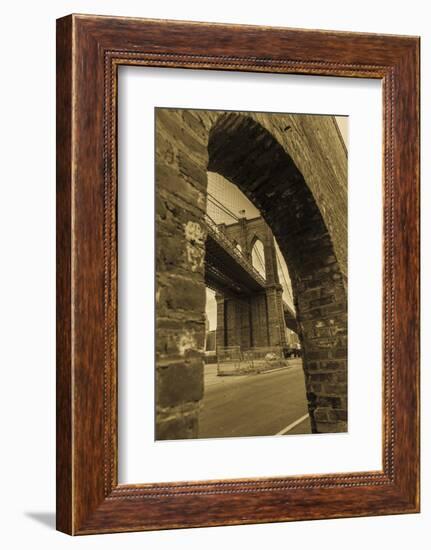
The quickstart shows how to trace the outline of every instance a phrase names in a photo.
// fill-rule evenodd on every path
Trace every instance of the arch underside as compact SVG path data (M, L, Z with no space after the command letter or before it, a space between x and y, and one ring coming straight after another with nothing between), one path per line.
M347 297L342 274L335 255L333 243L318 206L302 175L290 157L272 135L252 118L238 113L223 113L216 121L210 131L208 145L208 170L218 173L236 185L259 210L275 237L288 266L291 279L299 332L304 352L304 369L306 377L307 397L314 431L345 431L347 427Z

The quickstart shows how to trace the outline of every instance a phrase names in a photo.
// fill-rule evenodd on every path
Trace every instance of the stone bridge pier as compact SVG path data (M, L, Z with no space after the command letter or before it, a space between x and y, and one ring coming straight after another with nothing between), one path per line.
M216 344L218 348L235 346L239 346L243 350L248 350L255 347L271 347L282 346L286 344L286 335L281 296L281 287L272 288L258 294L242 297L228 298L216 293L217 312Z
M216 340L218 347L240 346L243 351L255 347L267 347L284 346L286 342L286 327L284 315L282 294L283 290L279 280L279 275L274 238L269 227L262 217L257 217L250 219L241 218L237 223L219 225L220 230L228 237L231 242L238 245L243 255L252 263L253 249L258 241L262 243L263 253L261 269L262 276L265 280L265 288L260 292L252 292L245 296L226 296L221 293L217 294L217 319Z

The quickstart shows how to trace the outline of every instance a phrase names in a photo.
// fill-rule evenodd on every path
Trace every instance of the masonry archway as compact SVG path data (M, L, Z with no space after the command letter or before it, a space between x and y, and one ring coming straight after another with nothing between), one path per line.
M258 209L272 231L288 266L291 280L300 338L304 354L304 370L306 378L306 388L312 427L314 432L345 431L347 427L347 298L342 275L330 236L318 206L302 175L291 158L271 134L255 120L248 116L236 113L224 113L218 117L210 130L208 144L208 170L218 173L236 185Z
M322 180L314 196L297 166L287 152L290 148L280 144L280 132L291 126L276 127L269 115L174 109L156 109L156 299L157 305L156 328L156 439L198 437L200 401L204 392L202 353L205 336L206 235L207 231L206 210L208 171L220 174L239 188L258 209L272 232L289 269L297 318L298 331L304 352L303 362L309 411L313 432L341 432L347 430L347 299L344 281L346 250L341 237L347 226L345 200L331 201L331 179L344 174L346 157L332 145L328 149L323 146L321 136L339 139L332 122L309 119L303 123L300 134L314 145L306 150L307 179L317 174ZM327 150L335 156L334 166L328 164ZM338 262L334 248L334 241L343 261ZM302 147L300 139L295 146Z

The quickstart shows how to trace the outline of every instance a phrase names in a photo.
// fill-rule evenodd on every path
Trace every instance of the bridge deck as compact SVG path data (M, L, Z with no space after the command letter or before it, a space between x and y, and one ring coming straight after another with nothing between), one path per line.
M205 281L208 287L223 294L230 293L238 295L246 295L266 290L266 281L243 254L229 239L218 227L216 223L208 216L206 216L207 233L205 264ZM293 331L297 331L296 313L287 303L283 301L283 307L286 325Z
M206 265L205 274L207 285L215 290L224 290L227 288L233 292L241 294L249 294L264 290L266 285L264 280L251 264L238 249L236 249L233 245L214 224L207 223L208 234L206 244L206 254L205 261Z

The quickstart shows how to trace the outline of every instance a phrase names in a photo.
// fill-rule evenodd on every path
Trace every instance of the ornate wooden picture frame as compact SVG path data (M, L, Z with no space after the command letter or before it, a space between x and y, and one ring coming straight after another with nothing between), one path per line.
M419 512L419 39L414 37L107 17L72 15L57 20L57 529L69 534L83 534L406 513ZM118 67L122 65L310 75L380 79L383 87L383 231L383 411L382 470L271 478L149 483L134 485L118 484L117 337L117 102Z

